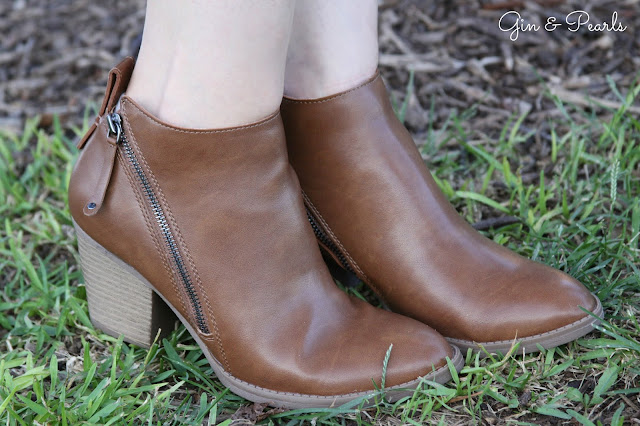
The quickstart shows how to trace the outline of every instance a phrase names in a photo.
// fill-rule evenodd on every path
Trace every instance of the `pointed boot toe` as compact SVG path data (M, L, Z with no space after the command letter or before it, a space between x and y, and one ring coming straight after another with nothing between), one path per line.
M361 363L364 353L359 349L367 346L376 348L376 353L391 351L386 371L385 380L387 390L392 392L387 395L391 401L404 396L410 396L420 381L415 378L423 377L429 380L439 382L450 377L446 359L450 359L457 371L463 367L463 358L457 347L449 345L439 333L419 322L407 317L400 317L393 313L377 309L373 311L363 309L353 324L346 323L342 326L354 329L359 329L364 326L374 327L376 331L375 339L367 333L352 335L348 346L342 347L340 354L336 353L336 358L351 361L343 366L342 375L349 375L358 370L357 366ZM372 369L362 376L363 384L371 383L372 379L380 386L382 364L372 362ZM370 306L357 298L353 300L358 305Z
M515 341L519 342L518 352L536 352L539 346L548 348L571 342L592 330L598 320L583 310L589 311L599 318L603 313L602 306L597 298L580 283L564 273L534 262L526 261L522 273L513 273L505 283L508 287L504 288L496 286L491 290L499 290L494 294L485 294L485 303L482 309L475 309L467 320L452 331L447 340L463 349L479 349L491 353L500 352L504 354L511 348ZM482 334L482 340L477 338Z
M102 331L144 347L152 343L158 332L170 331L176 317L196 340L220 381L234 392L250 400L288 408L337 406L361 397L369 405L375 402L376 382L379 387L388 346L393 345L385 384L392 395L419 386L422 377L444 383L451 377L444 361L448 355L460 369L461 358L441 336L424 324L373 307L346 295L335 286L319 251L303 203L300 186L287 158L284 130L278 112L254 124L225 129L196 130L180 128L161 121L124 94L133 66L131 57L112 70L99 117L79 143L80 153L69 184L69 205L77 233L91 319Z
M560 272L526 259L484 237L463 220L439 189L424 163L409 133L395 116L380 75L376 74L372 79L357 88L326 98L311 100L284 99L281 108L291 162L300 180L309 217L319 244L328 259L370 286L392 310L429 325L461 348L507 352L515 340L521 341L520 351L538 351L538 345L547 348L573 340L591 331L598 318L587 315L580 306L601 317L602 309L599 301L581 284Z

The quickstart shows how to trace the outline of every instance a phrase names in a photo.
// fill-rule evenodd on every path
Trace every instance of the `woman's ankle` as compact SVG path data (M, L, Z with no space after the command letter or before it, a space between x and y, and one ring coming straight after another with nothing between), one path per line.
M183 2L178 9L171 0L155 0L147 2L147 14L139 56L127 93L135 101L163 121L181 127L198 129L211 129L233 127L256 122L278 110L283 95L284 71L294 4L293 0L273 0L268 2L243 0L218 0L214 2Z
M145 70L148 68L136 65L126 94L158 119L175 126L196 129L223 128L238 126L256 122L271 114L279 108L282 96L282 89L264 81L264 87L250 87L238 85L237 81L230 81L223 90L216 90L218 83L207 81L198 81L196 77L177 67L172 67L165 77L160 79L154 78ZM154 73L164 73L156 67Z
M315 99L332 95L356 87L374 75L378 61L377 16L377 0L350 1L336 0L297 0L291 40L288 48L284 88L285 96L297 99Z
M284 96L291 99L301 100L308 99L318 99L344 92L359 86L369 80L376 72L377 66L373 65L359 70L355 70L350 73L330 73L326 74L305 70L299 73L287 72L286 77L284 91Z

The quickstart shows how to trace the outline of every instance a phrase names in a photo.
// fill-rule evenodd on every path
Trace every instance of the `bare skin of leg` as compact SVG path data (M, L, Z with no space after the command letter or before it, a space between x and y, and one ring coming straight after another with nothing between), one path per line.
M129 96L158 118L173 125L190 128L225 128L256 122L277 110L282 99L287 50L293 17L295 0L188 0L177 2L169 0L148 0L145 24L140 52L127 92Z
M354 87L370 78L376 70L378 62L377 0L298 0L296 4L291 40L288 51L285 75L285 96L296 99L315 99L344 91Z

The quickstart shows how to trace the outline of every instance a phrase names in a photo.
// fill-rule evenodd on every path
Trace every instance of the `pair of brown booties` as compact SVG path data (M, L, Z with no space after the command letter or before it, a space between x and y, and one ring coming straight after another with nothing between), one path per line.
M326 98L307 101L284 99L281 110L256 124L217 130L182 129L159 121L124 94L135 62L129 57L112 70L100 115L78 145L81 150L69 187L69 204L76 227L92 322L103 331L144 347L151 344L159 329L171 330L176 315L201 347L222 384L249 400L284 407L319 407L339 405L357 398L367 399L381 384L386 359L385 394L391 400L410 394L424 379L444 383L451 377L446 358L459 370L464 362L459 348L507 353L516 338L520 351L530 352L566 343L590 331L597 320L579 307L601 316L601 303L583 285L563 273L521 257L481 236L455 212L433 180L408 132L395 116L379 74L357 88ZM335 284L320 252L370 286L393 312L379 309L344 293Z

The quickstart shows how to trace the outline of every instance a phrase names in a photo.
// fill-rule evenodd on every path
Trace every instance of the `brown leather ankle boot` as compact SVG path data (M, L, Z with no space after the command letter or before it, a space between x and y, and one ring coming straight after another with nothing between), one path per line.
M125 95L116 103L127 86L134 62L129 58L113 69L99 118L79 144L81 151L70 182L69 204L76 227L92 322L107 333L142 346L149 346L161 326L166 327L176 315L196 340L222 383L249 400L285 407L321 407L341 404L373 393L375 381L380 387L383 365L388 348L393 344L386 373L387 396L393 399L410 393L424 378L444 383L450 378L446 356L460 369L463 358L438 333L417 321L373 307L337 289L321 257L303 205L299 184L288 162L283 129L279 113L251 125L219 130L188 130L160 122Z
M395 311L419 320L433 327L458 347L478 349L479 343L489 352L507 352L516 337L521 343L519 351L536 352L538 344L547 348L574 340L593 329L594 319L578 307L582 307L598 315L602 314L601 303L583 285L562 272L523 258L482 236L460 217L441 192L426 167L410 135L394 114L380 75L376 74L369 82L349 91L318 100L284 100L281 108L290 159L305 193L305 201L321 247L340 265L366 283Z

